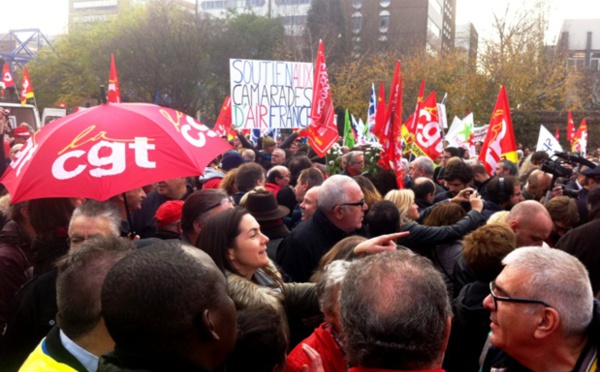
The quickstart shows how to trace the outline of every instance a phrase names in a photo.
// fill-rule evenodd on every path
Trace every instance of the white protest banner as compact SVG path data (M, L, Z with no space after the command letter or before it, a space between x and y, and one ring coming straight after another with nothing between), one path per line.
M313 80L313 64L296 62L230 59L230 91L232 111L232 121L237 129L252 129L259 128L263 129L282 128L304 128L308 126L311 107Z
M475 143L484 141L487 134L487 131L489 127L489 123L485 125L480 127L473 127L473 131L474 141Z
M563 150L560 144L551 132L547 130L546 126L540 125L540 131L536 148L536 151L542 151L547 152L549 156L553 156L555 152L562 152Z

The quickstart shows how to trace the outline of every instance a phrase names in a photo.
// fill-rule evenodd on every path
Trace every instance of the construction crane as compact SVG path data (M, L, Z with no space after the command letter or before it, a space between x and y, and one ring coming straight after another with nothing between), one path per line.
M47 37L41 33L40 29L23 29L19 30L11 30L0 38L0 58L8 63L12 75L14 65L21 69L32 59L37 58L39 52L42 48L49 47L54 51L54 47Z

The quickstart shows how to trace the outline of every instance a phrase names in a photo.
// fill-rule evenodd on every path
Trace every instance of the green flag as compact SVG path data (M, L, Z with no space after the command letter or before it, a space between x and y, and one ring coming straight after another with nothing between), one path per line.
M350 120L348 109L347 110L346 108L345 113L344 135L343 142L344 146L346 146L350 149L352 149L355 145L355 137L354 132L351 125Z

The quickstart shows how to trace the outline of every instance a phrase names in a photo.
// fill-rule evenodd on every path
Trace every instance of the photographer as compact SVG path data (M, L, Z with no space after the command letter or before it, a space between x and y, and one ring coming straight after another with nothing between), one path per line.
M590 210L587 223L583 223L578 227L567 232L556 244L555 248L566 251L579 259L587 269L590 277L594 294L597 294L600 290L600 250L598 250L598 243L597 238L600 227L600 186L590 187L586 192L586 198L589 203ZM599 166L596 171L600 171Z
M588 210L588 195L590 190L596 186L600 184L600 166L595 168L588 168L580 173L585 176L583 183L583 188L580 190L578 199L577 200L577 204L581 223L587 222Z

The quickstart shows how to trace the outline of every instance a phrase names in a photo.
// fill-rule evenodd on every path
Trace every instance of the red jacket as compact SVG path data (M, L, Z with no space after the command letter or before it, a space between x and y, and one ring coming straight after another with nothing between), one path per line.
M323 364L324 372L347 372L347 364L340 348L331 333L331 329L327 323L322 323L311 335L295 347L288 356L285 372L298 372L302 371L302 365L310 366L310 361L302 348L302 344L306 344L316 350L320 354Z
M281 187L278 185L274 183L270 183L269 182L265 183L265 189L268 191L270 191L277 197L279 190L280 192Z

